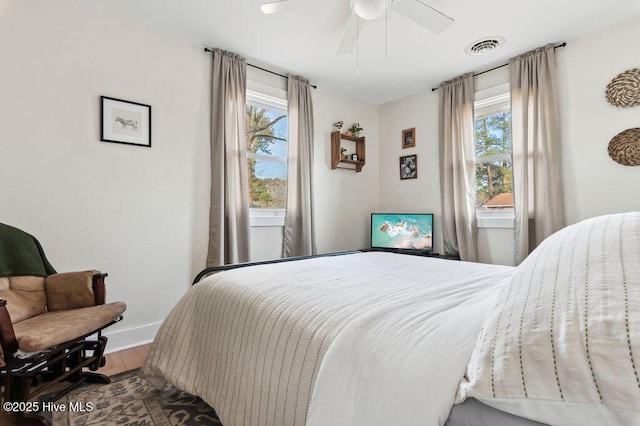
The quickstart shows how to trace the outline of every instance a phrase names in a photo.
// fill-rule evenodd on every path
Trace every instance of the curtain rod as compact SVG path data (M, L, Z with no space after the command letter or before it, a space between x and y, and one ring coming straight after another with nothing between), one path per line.
M288 79L288 76L269 70L249 63L246 65L263 71L283 78ZM212 53L215 51L206 47L204 49L205 52ZM311 84L310 86L315 89L317 89L317 85L315 85Z
M504 67L509 65L509 63L506 63L499 65L489 69L475 73L474 72L473 77L475 77ZM564 47L568 44L565 42L561 43L561 44L554 46L554 50L558 48ZM432 92L438 90L439 86L432 88Z

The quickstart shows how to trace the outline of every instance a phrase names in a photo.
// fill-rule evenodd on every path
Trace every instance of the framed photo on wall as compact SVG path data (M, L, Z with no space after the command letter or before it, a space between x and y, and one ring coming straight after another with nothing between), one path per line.
M147 147L151 147L151 106L139 103L101 96L101 141L142 146Z
M413 179L417 178L418 167L417 166L417 155L411 155L405 156L400 157L400 180L409 179Z
M411 129L406 129L402 131L402 147L403 149L408 148L415 147L416 141L416 139L415 128L409 128Z

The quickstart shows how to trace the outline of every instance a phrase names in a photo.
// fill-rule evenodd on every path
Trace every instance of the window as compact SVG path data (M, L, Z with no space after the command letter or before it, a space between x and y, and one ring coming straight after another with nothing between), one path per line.
M246 134L248 151L247 155L249 180L249 205L251 209L251 226L282 226L287 195L287 104L286 100L247 90L246 121Z
M476 191L477 201L476 210L479 227L513 227L513 197L510 96L508 92L494 95L475 102L474 107L475 150L476 162Z

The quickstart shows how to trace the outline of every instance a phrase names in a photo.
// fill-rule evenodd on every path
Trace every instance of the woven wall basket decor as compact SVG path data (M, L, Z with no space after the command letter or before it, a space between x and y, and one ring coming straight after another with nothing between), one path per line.
M628 166L636 166L640 165L640 128L634 128L630 129L627 129L613 137L609 143L608 149L609 156L615 161L620 164Z
M623 72L610 81L606 88L605 94L608 102L612 105L618 107L630 107L640 105L640 68L635 68Z

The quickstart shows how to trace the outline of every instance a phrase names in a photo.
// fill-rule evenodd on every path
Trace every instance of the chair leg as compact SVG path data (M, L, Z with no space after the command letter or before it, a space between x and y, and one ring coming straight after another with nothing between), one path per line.
M104 353L107 343L108 338L104 336L100 336L97 341L93 350L92 358L96 360L88 366L91 371L95 371L97 370L105 365L106 361L104 357Z
M92 357L95 358L95 362L89 365L89 369L92 371L96 371L99 368L105 366L106 360L104 357L104 351L106 347L107 341L107 337L103 336L99 336L97 344L95 349L94 349ZM84 380L89 383L103 384L107 384L111 383L110 378L103 374L84 371L83 376Z
M11 367L7 366L5 374L3 398L4 396L4 401L25 401L30 390L32 379L25 377L15 376L11 370Z
M11 369L7 366L6 371L4 377L4 390L3 395L4 401L13 401L12 396L12 386L13 380L11 372Z
M29 389L28 382L26 384L24 378L14 377L9 369L6 370L4 384L3 401L21 401L25 400L24 396L28 394ZM12 413L3 411L0 415L0 424L10 426L50 426L50 424L44 417L36 415L27 415L23 412Z

